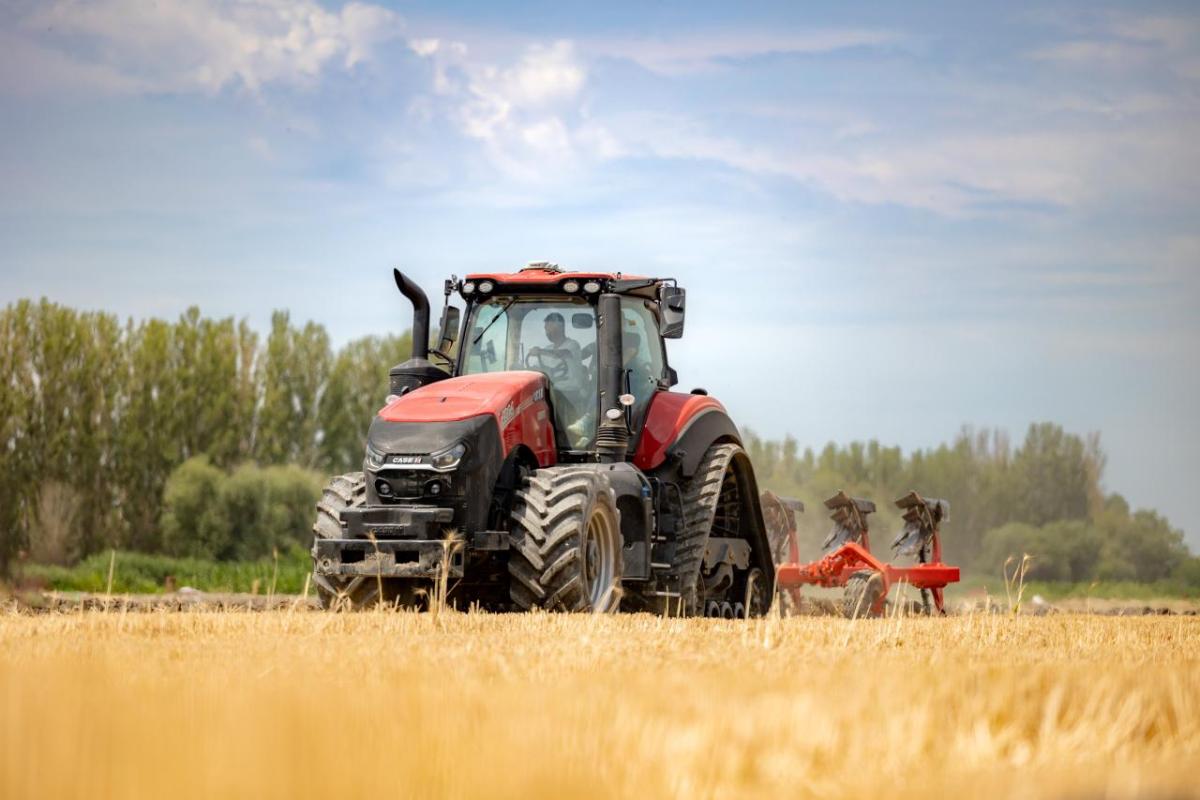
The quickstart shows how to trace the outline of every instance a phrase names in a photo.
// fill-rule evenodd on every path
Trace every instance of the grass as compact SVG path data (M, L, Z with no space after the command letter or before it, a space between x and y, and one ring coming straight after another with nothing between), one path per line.
M112 592L116 594L150 594L163 592L169 577L176 588L187 586L206 592L256 592L266 594L274 581L276 594L293 594L302 592L312 562L307 551L297 547L279 554L277 576L275 558L250 562L221 562L190 558L179 558L130 552L117 552L113 561ZM111 552L106 551L92 556L72 567L27 564L21 570L19 582L64 592L107 592Z
M1187 617L1117 619L1095 616L907 618L858 621L806 617L756 621L668 620L642 615L613 617L465 614L446 610L438 616L380 612L346 615L297 612L0 615L0 797L561 797L962 796L966 797L1193 796L1200 755L1200 619Z
M186 586L208 592L251 592L257 584L259 594L265 594L272 583L275 561L269 558L254 562L223 562L118 551L114 564L112 592L116 594L146 594L162 592L169 576L176 588ZM1173 599L1200 599L1200 587L1166 579L1155 583L1107 582L1086 583L1025 581L1023 597L1026 603L1036 594L1051 602L1067 599L1100 599L1142 601ZM72 567L27 564L22 567L18 582L61 592L106 592L111 552L97 554ZM275 582L277 594L295 594L303 591L305 578L311 569L310 555L303 548L295 547L280 554ZM954 601L987 591L994 598L1005 599L1004 581L999 577L986 578L967 570L962 583L951 586L947 595Z
M1064 581L1042 581L1025 579L1023 596L1025 603L1036 594L1051 602L1067 599L1094 599L1140 601L1148 601L1174 599L1200 600L1200 587L1171 579L1152 582L1110 581L1076 582ZM947 594L957 599L986 590L991 596L1003 600L1006 594L1003 578L982 577L976 573L965 572L962 583L951 587Z

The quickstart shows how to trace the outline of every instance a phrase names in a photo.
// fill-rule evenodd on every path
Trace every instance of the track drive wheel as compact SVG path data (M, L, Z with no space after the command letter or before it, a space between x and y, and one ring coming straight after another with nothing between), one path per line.
M382 580L374 576L352 576L344 577L321 575L314 570L312 578L320 604L325 610L344 611L360 610L381 604L417 607L420 599L418 587L411 581ZM331 539L342 538L341 513L344 509L360 507L365 504L366 485L364 475L360 472L333 477L325 488L317 506L317 515L313 530L315 539Z
M509 554L510 596L515 606L523 611L539 608L551 611L606 613L616 611L620 605L623 550L618 513L608 478L601 473L575 466L542 468L528 476L516 494L512 515L514 540Z
M884 586L883 577L879 572L872 570L861 570L852 574L845 585L842 606L842 611L844 616L852 619L864 617L877 616L874 609L884 595Z

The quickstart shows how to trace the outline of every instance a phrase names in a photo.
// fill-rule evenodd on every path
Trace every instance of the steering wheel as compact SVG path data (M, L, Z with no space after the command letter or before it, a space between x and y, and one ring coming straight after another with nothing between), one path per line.
M531 351L525 358L525 367L542 372L552 381L568 379L570 372L566 359L546 350L540 350L535 352ZM536 365L530 362L536 360ZM547 364L548 359L551 363Z

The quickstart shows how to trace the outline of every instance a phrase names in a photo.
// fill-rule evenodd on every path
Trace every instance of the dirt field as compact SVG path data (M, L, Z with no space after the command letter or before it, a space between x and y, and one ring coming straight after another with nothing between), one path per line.
M0 615L0 797L380 797L441 795L495 797L939 797L1194 797L1200 768L1200 620L1195 617L997 616L852 621L806 617L743 622L620 617L288 613L102 613Z

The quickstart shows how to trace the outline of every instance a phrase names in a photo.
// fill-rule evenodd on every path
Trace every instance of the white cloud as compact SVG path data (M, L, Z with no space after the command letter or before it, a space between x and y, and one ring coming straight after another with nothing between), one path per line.
M619 150L614 140L599 126L582 118L581 97L587 81L587 71L570 41L526 45L513 63L499 64L476 58L465 43L435 39L410 40L410 49L433 63L433 92L441 99L443 111L467 137L480 141L490 162L509 177L524 182L545 183L561 179L584 158L610 157Z
M1200 24L1192 17L1111 13L1100 16L1095 23L1088 25L1070 24L1068 28L1072 35L1070 39L1038 49L1030 54L1033 59L1058 63L1082 69L1100 69L1125 72L1152 67L1164 68L1186 78L1195 78L1196 53L1200 45Z
M144 90L216 92L231 86L256 91L266 84L308 85L333 64L348 70L370 58L376 45L400 34L400 19L392 12L378 6L353 1L332 12L312 0L162 0L149 4L135 0L59 0L25 22L28 32L54 30L47 47L69 36L77 67L103 74L116 74Z
M473 138L489 140L551 121L554 110L573 100L580 92L586 80L586 72L576 58L573 45L567 41L528 46L516 63L506 67L471 60L466 44L425 40L410 44L414 51L435 60L435 90L458 101L457 113L464 132Z
M1146 63L1151 55L1149 48L1145 44L1114 41L1077 40L1059 43L1036 50L1030 56L1036 60L1059 62L1088 67L1102 66L1106 68L1125 69Z
M617 40L595 40L586 44L586 50L595 54L631 60L654 72L666 75L677 75L719 69L728 62L774 54L822 54L858 47L874 47L899 41L899 35L888 31L864 29L813 29L797 31L737 31L679 35L667 38L629 38Z
M616 141L615 153L668 159L710 161L755 175L787 177L848 202L921 208L953 216L979 213L1003 204L1031 204L1065 207L1101 206L1113 197L1172 192L1182 197L1200 191L1200 178L1195 177L1199 158L1189 144L1200 131L1194 123L1166 130L1094 130L1082 127L1019 132L959 131L923 136L870 136L846 140L833 131L821 136L795 134L780 141L755 140L711 133L700 117L640 113L605 119L606 130Z

